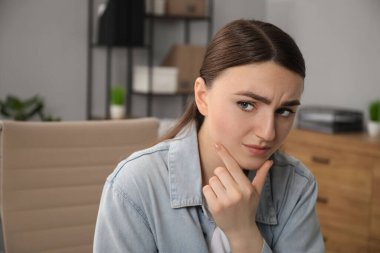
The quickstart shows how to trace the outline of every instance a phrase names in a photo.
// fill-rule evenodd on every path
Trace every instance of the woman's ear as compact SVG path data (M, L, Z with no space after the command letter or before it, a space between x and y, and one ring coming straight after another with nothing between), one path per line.
M194 89L194 96L195 100L198 110L203 116L207 116L207 112L208 106L207 97L208 89L205 82L203 78L199 77L195 80Z

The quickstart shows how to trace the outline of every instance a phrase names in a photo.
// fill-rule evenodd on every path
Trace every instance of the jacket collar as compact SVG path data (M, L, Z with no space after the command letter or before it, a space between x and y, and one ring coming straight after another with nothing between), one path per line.
M185 128L171 141L168 154L169 183L171 206L173 208L177 208L193 206L203 206L202 179L200 162L198 144L196 125L194 123L189 125ZM274 225L277 224L277 215L273 204L270 175L268 173L268 177L264 185L256 215L256 221L261 223ZM248 176L252 180L257 172L251 171Z
M168 154L169 181L171 205L172 208L178 208L190 206L202 205L203 202L202 197L202 180L197 137L196 125L193 123L185 128L171 141Z

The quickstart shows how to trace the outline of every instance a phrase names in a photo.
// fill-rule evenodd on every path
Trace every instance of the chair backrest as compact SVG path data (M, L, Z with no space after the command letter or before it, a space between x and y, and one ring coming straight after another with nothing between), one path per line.
M0 121L0 187L1 191L0 208L6 253L91 253L96 219L102 188L106 178L113 170L118 162L134 151L149 146L157 140L158 130L158 120L153 118L114 121L92 121L70 122L26 122Z

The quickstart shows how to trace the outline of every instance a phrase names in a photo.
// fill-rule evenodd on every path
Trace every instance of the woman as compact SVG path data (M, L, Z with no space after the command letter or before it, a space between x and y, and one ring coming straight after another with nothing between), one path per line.
M305 74L305 65L302 55L294 41L284 32L271 24L252 20L237 20L228 24L218 32L208 46L200 74L194 85L194 101L174 128L165 136L163 141L151 148L135 153L119 164L114 172L108 177L102 196L95 235L94 252L199 252L324 252L324 246L315 210L317 187L314 177L302 164L278 151L292 127L295 113L300 102Z

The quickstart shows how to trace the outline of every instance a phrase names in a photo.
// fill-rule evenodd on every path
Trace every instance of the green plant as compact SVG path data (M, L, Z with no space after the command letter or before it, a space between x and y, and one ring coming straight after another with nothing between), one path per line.
M18 121L26 121L31 119L37 117L42 121L59 121L61 118L55 118L50 115L46 115L44 112L44 106L45 108L44 100L40 97L36 95L30 98L23 100L17 97L12 95L8 95L4 101L0 101L0 112L2 116Z
M121 86L113 86L111 90L111 104L114 105L124 105L125 103L125 89Z
M380 122L380 100L374 100L376 101L372 101L369 105L369 117L371 121Z

